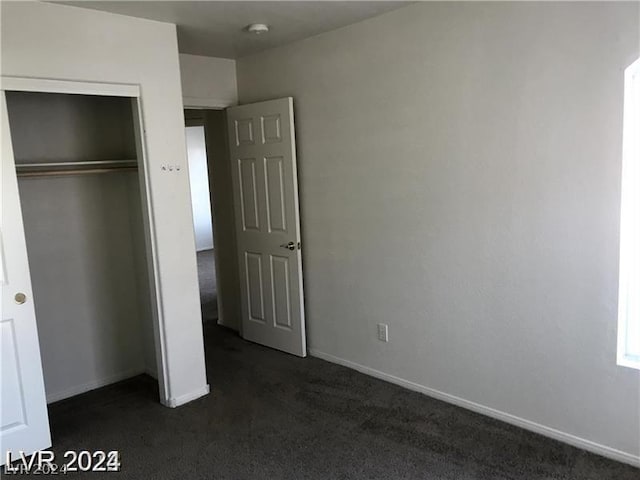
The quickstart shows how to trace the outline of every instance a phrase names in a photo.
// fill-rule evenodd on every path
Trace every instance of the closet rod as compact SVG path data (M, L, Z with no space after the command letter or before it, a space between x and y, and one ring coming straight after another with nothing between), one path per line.
M60 167L87 166L93 166L98 165L103 166L112 165L117 166L124 165L137 164L137 160L133 159L127 159L125 160L107 160L85 161L48 162L32 163L16 163L16 168L20 169L23 168L37 168Z
M39 171L17 172L17 177L30 177L53 176L76 175L110 173L128 171L137 171L137 166L128 166L126 167L96 168L92 168L59 170L43 170Z

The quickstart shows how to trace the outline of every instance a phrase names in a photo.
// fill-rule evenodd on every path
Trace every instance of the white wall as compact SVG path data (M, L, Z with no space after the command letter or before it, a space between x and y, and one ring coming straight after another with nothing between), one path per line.
M223 108L237 103L237 89L235 60L186 54L180 54L180 66L182 82L183 99L185 107L200 107Z
M196 247L197 251L214 248L214 244L212 227L211 204L209 185L207 158L205 142L204 126L191 126L186 128L187 154L188 158L190 185Z
M132 210L140 208L140 202L130 203L127 176L137 177L133 172L103 175L20 179L19 184L33 289L47 401L57 401L146 371L143 344L143 321L138 304L138 291L129 215Z
M192 225L178 55L175 26L162 23L61 5L33 2L1 2L2 75L40 77L69 80L139 84L142 92L143 117L146 131L146 149L150 166L150 191L157 248L161 314L164 320L162 327L165 339L165 402L173 406L205 394L208 390L206 379L201 318L198 291L194 236ZM162 164L180 165L180 170L162 170Z
M623 87L623 69L639 56L638 3L444 3L420 3L341 29L236 61L240 103L293 95L297 125L308 341L313 353L387 377L425 391L630 462L640 462L640 378L637 371L616 366L616 320ZM376 340L376 323L389 323L389 344Z

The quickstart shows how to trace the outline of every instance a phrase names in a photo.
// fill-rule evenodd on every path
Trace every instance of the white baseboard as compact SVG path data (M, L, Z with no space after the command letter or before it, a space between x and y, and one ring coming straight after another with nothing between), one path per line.
M92 390L136 376L145 373L145 369L135 369L122 372L69 388L63 391L51 393L47 393L46 398L48 404L78 395Z
M473 411L519 427L608 458L640 468L640 457L629 453L625 452L540 424L452 395L385 373L378 370L310 348L308 350L310 355L321 359L353 369L368 375L403 387L426 395L433 398Z
M165 405L171 408L174 408L183 405L199 398L208 394L210 389L208 384L203 387L197 390L180 396L167 399Z

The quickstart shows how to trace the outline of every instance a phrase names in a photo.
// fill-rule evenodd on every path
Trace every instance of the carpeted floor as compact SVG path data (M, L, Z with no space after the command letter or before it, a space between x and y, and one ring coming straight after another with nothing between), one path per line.
M197 259L200 294L202 313L204 322L217 321L218 316L217 301L217 289L215 271L215 263L214 250L210 249L197 252Z
M407 479L638 480L640 471L557 442L315 358L302 359L243 341L235 333L208 322L205 326L208 377L213 390L208 396L176 409L165 408L157 402L157 385L150 377L142 376L51 405L50 410L54 449L59 459L66 450L119 450L121 454L121 474L85 473L86 478L153 479L318 479Z

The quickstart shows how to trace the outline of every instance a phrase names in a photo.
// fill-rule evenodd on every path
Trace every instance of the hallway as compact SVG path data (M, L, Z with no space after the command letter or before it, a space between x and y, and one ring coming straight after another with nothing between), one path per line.
M215 271L215 257L213 248L197 252L198 272L200 294L203 322L211 322L216 323L218 318L217 285Z

